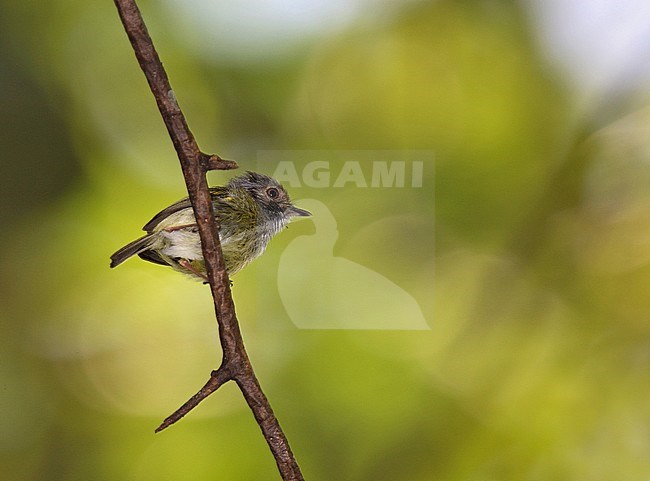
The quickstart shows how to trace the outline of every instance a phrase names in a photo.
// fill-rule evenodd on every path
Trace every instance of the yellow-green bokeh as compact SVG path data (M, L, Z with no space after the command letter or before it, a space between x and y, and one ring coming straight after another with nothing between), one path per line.
M234 298L252 361L307 478L312 481L639 480L650 477L650 321L650 120L647 85L630 92L603 92L588 108L536 41L529 12L514 2L411 1L365 16L304 40L275 55L219 55L185 11L185 2L142 2L141 7L178 99L201 146L252 169L261 150L424 150L436 153L426 170L423 196L404 191L403 203L419 216L410 224L366 221L396 209L394 196L369 205L343 205L335 190L323 190L321 200L336 209L340 233L337 255L372 264L418 299L431 331L301 330L286 323L282 308L263 310L258 303L260 263L276 264L284 246L311 227L299 224L271 244L269 253L235 278ZM135 236L154 212L183 196L184 186L174 151L111 2L7 0L0 5L0 207L2 266L0 281L0 478L14 480L190 480L261 481L279 479L273 460L236 386L225 386L175 427L154 436L156 425L202 385L221 359L208 289L164 268L134 260L109 271L108 255ZM232 174L210 173L210 182L221 183ZM388 259L376 260L376 252L395 252Z

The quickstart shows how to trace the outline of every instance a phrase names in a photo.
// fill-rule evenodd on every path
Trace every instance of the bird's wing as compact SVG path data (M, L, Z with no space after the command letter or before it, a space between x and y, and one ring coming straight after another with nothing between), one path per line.
M147 250L138 253L137 255L142 259L153 263L162 265L166 266L170 264L164 260L156 251L151 250Z
M192 207L189 198L185 198L169 206L155 215L148 223L143 226L143 230L151 234L156 226L170 215L184 209ZM228 196L227 190L223 187L213 187L209 189L214 203L224 199Z

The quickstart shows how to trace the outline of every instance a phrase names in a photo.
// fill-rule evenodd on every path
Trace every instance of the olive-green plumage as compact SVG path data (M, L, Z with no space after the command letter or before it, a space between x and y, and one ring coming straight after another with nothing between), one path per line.
M286 191L277 181L263 174L248 172L233 179L225 186L210 188L213 206L219 225L219 235L228 274L233 275L263 253L270 239L289 223L292 217L311 215L307 211L297 208L292 204ZM196 221L188 197L168 207L154 216L143 228L147 234L123 247L111 256L111 267L115 267L135 254L145 260L162 265L167 265L180 272L202 280L206 280L205 268Z

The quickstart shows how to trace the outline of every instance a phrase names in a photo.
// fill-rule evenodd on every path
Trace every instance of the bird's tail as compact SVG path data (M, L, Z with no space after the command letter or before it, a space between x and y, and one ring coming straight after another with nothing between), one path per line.
M111 262L110 267L113 268L117 266L129 258L146 250L150 247L150 240L151 234L148 234L126 245L110 256Z

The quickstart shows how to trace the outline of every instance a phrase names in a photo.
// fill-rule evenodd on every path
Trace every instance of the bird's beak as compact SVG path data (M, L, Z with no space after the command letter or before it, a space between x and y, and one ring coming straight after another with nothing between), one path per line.
M308 211L292 205L287 211L288 215L293 217L294 216L299 216L304 217L313 215Z

